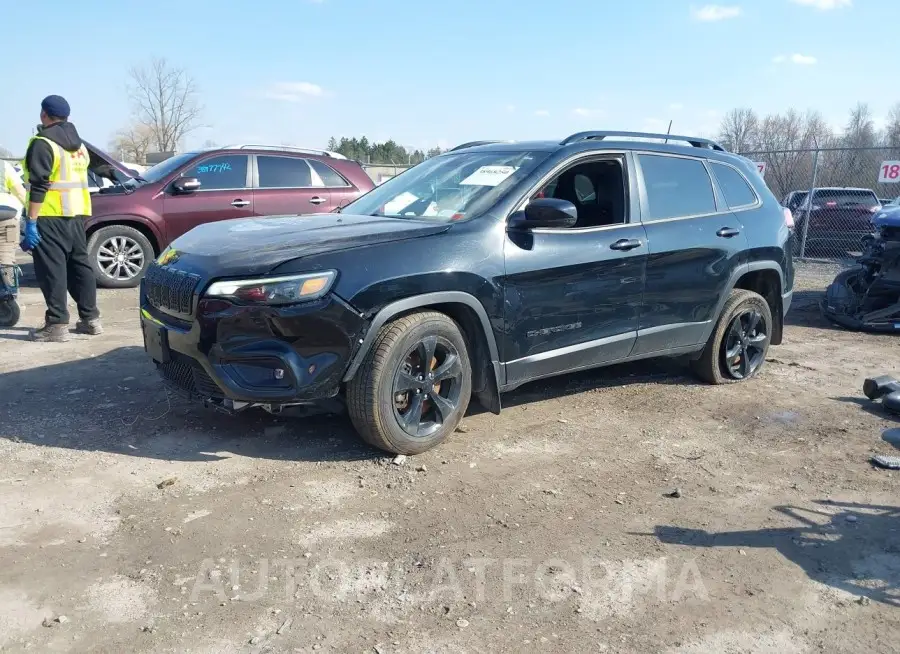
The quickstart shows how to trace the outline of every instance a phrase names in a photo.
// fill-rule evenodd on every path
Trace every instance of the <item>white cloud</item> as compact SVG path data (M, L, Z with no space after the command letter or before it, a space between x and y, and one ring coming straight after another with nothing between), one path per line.
M680 111L684 109L684 105L681 103L679 103L675 102L677 103L672 103L669 105L669 109L673 111Z
M536 117L537 116L542 117L546 117L550 115L550 111L542 109L541 110L537 110L534 112Z
M703 22L713 22L736 18L742 14L742 7L735 5L731 5L727 6L723 5L709 4L699 8L691 6L691 13L694 19Z
M516 110L516 106L512 104L510 104L506 106L506 111L509 113L514 113Z
M798 65L813 65L817 63L817 59L815 57L798 53L795 53L789 56L779 54L772 59L773 64L782 64L789 61L791 63Z
M791 62L795 64L802 65L812 65L817 63L817 59L815 57L796 53L791 56Z
M306 98L324 97L327 93L322 87L316 84L308 82L280 82L274 84L264 91L265 98L291 102L299 102Z
M799 5L811 7L821 11L825 11L842 8L849 8L853 6L853 0L790 0Z
M572 110L572 114L579 117L586 118L597 118L603 116L604 114L603 110L585 108L583 107L579 107Z

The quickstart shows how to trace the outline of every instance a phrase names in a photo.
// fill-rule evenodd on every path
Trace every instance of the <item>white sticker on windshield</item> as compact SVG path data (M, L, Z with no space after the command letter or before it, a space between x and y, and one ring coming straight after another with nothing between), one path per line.
M510 166L482 166L472 174L461 182L460 185L484 186L493 187L498 185L515 173L518 168Z
M384 213L388 215L398 215L408 206L419 199L417 196L409 192L403 192L388 202L384 206Z

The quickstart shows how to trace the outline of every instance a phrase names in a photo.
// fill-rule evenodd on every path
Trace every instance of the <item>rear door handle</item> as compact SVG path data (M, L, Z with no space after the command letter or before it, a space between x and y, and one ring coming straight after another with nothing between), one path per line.
M610 245L610 249L621 251L628 251L640 247L642 244L640 240L636 239L621 239Z
M725 238L731 238L735 236L739 235L740 231L737 229L724 227L719 230L716 233L717 236Z
M315 196L309 200L309 202L315 205L319 205L324 203L328 201L326 200L328 199L317 196Z
M237 208L244 207L250 204L250 202L245 200L239 199L235 199L230 205Z

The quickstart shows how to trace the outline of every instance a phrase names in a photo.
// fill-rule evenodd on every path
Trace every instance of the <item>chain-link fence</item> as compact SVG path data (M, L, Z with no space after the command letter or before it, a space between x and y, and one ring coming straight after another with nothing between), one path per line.
M795 255L801 258L829 260L848 265L859 255L861 238L872 231L872 219L882 206L894 201L900 194L900 148L833 148L754 152L741 153L756 162L770 188L794 216L797 234Z
M407 165L381 164L372 164L364 163L361 165L373 181L378 185L397 175L411 167Z

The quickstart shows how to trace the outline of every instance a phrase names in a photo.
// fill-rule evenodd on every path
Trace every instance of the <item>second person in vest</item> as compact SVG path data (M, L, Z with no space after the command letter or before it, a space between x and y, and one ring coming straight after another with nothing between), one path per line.
M91 215L91 202L88 187L88 168L90 156L74 125L68 121L70 110L68 102L60 96L52 95L42 100L39 133L29 142L23 165L28 196L26 206L27 223L22 247L33 254L35 274L47 306L44 325L31 333L31 340L61 342L69 339L69 318L67 294L71 295L77 306L79 318L75 326L75 332L91 335L102 333L97 304L96 280L88 258L84 218Z

